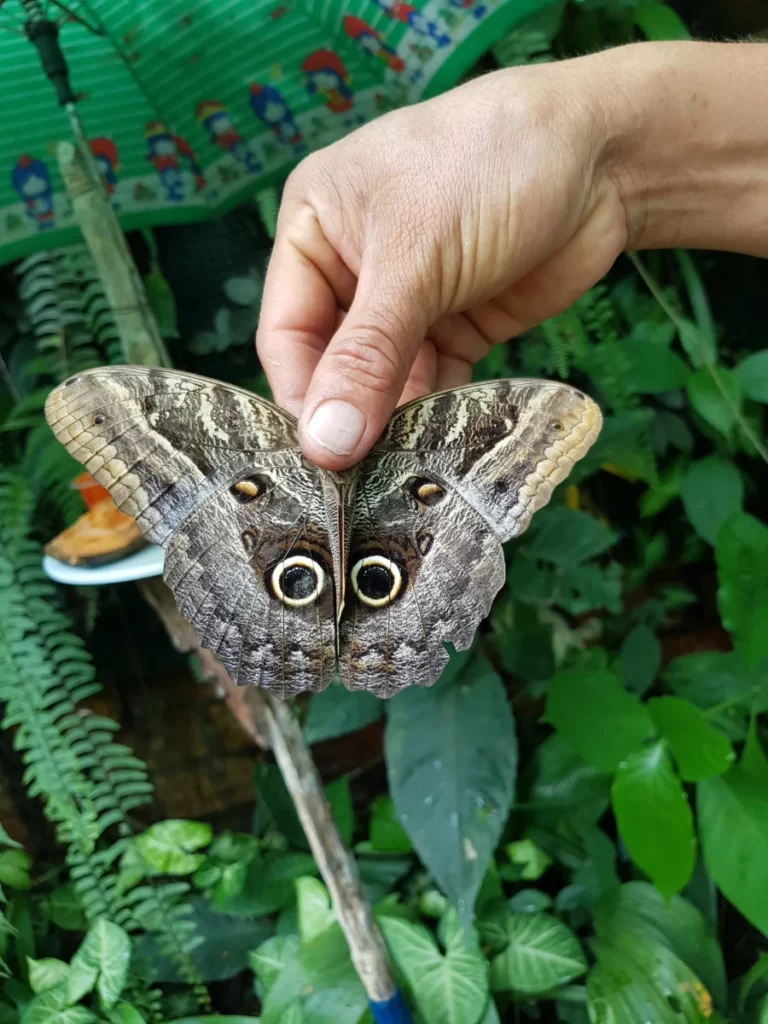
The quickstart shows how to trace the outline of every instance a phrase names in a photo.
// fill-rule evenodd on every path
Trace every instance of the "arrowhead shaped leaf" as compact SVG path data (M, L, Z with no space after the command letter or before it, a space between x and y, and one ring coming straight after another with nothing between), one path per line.
M441 952L430 932L422 926L400 918L381 916L378 921L394 960L406 979L420 1013L426 1024L478 1024L486 1008L489 996L488 967L473 933L469 946L465 946L463 932L457 928L449 932L445 955Z
M507 918L506 927L508 942L507 948L493 959L491 969L492 986L495 991L506 990L529 994L541 993L565 984L584 973L587 967L586 959L579 941L570 929L556 918L545 914L510 914Z

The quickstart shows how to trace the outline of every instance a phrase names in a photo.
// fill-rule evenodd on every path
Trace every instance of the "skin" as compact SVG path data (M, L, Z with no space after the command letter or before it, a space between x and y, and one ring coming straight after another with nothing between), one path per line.
M303 161L286 183L266 284L256 346L277 402L299 417L301 444L308 458L325 469L344 470L357 462L370 450L398 403L470 381L472 367L489 349L563 310L601 278L624 250L673 247L721 249L768 257L768 115L757 101L768 75L768 46L762 43L637 43L564 62L493 72L430 101L389 113Z

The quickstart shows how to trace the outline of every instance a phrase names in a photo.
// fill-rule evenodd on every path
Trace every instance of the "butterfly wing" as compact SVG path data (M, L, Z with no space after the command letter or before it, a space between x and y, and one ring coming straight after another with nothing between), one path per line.
M459 651L470 646L479 623L487 614L506 577L502 543L525 531L535 511L547 503L553 491L596 440L603 419L594 401L568 385L536 380L502 380L467 386L409 403L396 412L376 448L363 464L356 500L349 557L350 574L345 608L340 627L340 675L346 686L389 697L407 685L432 685L449 659L443 643L449 640Z
M295 419L269 402L239 388L186 373L143 367L114 367L87 371L54 389L46 404L46 417L56 437L110 494L120 509L134 518L146 537L165 548L164 577L202 646L217 654L236 683L258 684L283 698L306 689L321 690L329 683L335 665L335 629L331 556L317 471L304 465L297 440Z

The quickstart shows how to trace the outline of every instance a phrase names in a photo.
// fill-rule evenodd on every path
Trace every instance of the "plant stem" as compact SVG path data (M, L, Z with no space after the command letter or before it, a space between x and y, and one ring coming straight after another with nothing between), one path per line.
M751 443L762 460L768 464L768 451L739 409L724 385L716 367L703 360L703 364L711 376L724 401L732 415L734 420ZM659 285L648 272L635 253L629 251L627 255L651 293L663 310L681 333L689 329L687 325L667 301Z

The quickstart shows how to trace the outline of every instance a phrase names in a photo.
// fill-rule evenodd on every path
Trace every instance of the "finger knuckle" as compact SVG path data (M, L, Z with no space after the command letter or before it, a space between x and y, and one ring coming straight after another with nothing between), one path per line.
M407 376L408 367L399 346L393 339L390 326L370 321L365 327L355 332L353 336L340 342L334 354L339 370L348 381L373 392L382 393L388 392L397 383L401 383Z

